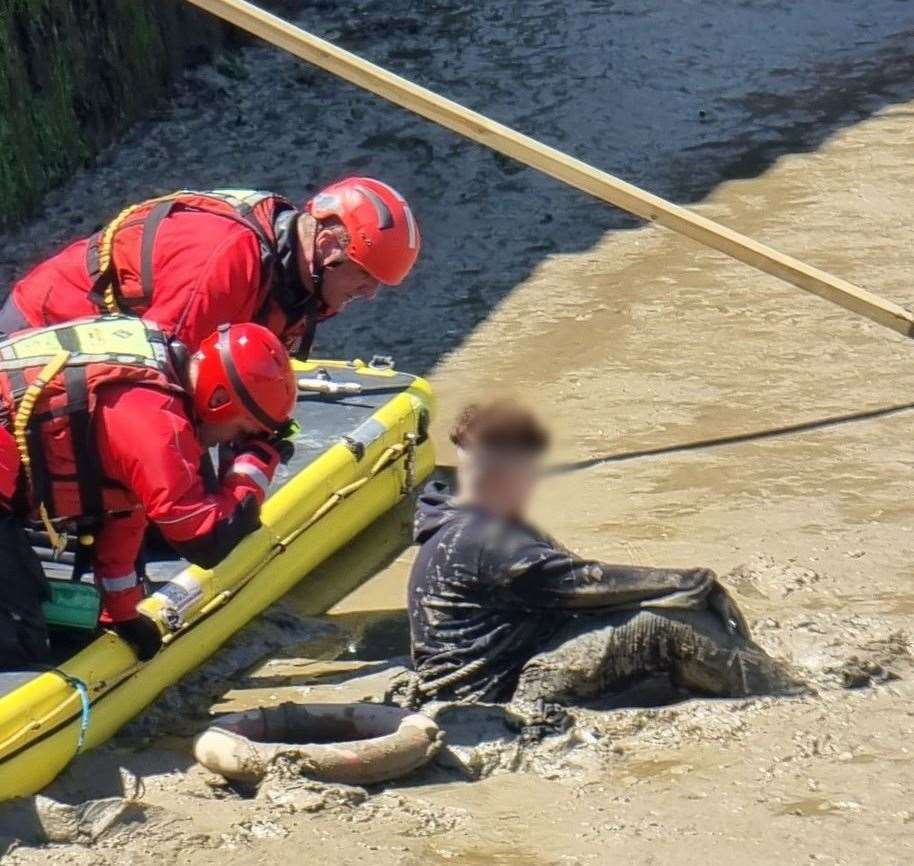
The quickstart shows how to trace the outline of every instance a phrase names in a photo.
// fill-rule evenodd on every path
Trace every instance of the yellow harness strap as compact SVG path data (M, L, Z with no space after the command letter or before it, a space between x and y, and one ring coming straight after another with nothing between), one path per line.
M34 408L44 389L51 380L59 374L70 358L70 352L62 351L44 366L39 374L27 388L16 409L13 425L13 433L20 459L29 483L30 489L34 491L31 463L27 440L27 430ZM47 532L53 549L57 555L63 552L67 543L66 534L58 533L51 520L44 501L38 501L38 513Z

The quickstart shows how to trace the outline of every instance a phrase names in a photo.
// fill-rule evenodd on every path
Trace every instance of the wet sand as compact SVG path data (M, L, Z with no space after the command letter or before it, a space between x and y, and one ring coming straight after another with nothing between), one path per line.
M296 863L315 856L329 863L530 865L615 863L906 864L912 861L914 809L910 802L914 697L911 466L911 344L892 334L659 229L604 228L593 234L589 222L580 247L557 256L544 249L529 257L509 241L514 279L485 319L459 339L402 341L401 355L429 368L442 402L436 433L446 463L445 424L464 401L498 389L531 401L547 413L558 433L557 464L578 464L548 479L536 516L569 546L611 561L710 566L726 576L762 645L796 664L820 692L813 698L732 702L694 701L663 709L580 714L589 739L569 752L475 782L459 782L432 771L354 804L319 795L300 811L216 789L187 756L188 741L173 713L156 715L151 735L129 737L83 762L86 767L127 765L146 779L136 821L118 824L94 844L19 849L8 857L10 864L189 864L193 866ZM892 99L895 104L837 124L833 134L780 159L757 176L716 185L699 211L909 306L914 101ZM253 675L225 679L213 707L273 699L320 679L332 657L375 659L404 650L403 586L411 554L403 552L373 580L334 607L328 620L342 637L305 640ZM378 340L391 322L361 319L326 344ZM713 146L693 153L702 176L721 178ZM441 317L457 309L436 283L435 300L423 314ZM560 206L554 236L575 226L575 210ZM313 615L314 599L290 596L288 607ZM432 208L441 236L452 200ZM450 254L471 223L461 222L445 245ZM809 423L808 431L768 436L782 427ZM503 203L485 208L489 218L512 204L510 189ZM718 446L700 444L732 435L745 441ZM524 244L537 232L525 216ZM814 108L795 94L801 114Z

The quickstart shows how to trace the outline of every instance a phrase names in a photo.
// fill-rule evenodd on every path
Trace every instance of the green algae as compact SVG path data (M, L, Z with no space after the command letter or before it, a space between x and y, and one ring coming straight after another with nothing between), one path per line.
M44 193L86 162L130 123L154 107L190 54L196 52L195 60L221 42L221 27L177 0L0 0L0 227L6 227L35 211Z

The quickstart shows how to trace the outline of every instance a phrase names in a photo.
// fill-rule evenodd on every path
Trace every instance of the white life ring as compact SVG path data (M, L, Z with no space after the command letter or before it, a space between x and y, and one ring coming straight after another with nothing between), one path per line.
M350 784L371 784L401 777L426 764L442 748L444 735L435 722L425 715L393 706L367 703L343 704L302 704L290 702L271 707L255 709L223 716L194 740L194 756L202 765L230 780L253 784L259 782L278 759L287 758L299 764L303 775L320 781Z

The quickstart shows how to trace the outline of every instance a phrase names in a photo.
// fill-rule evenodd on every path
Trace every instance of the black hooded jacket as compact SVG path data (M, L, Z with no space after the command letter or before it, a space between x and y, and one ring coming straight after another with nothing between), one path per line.
M415 540L421 545L411 572L408 595L413 660L417 673L427 686L447 678L449 682L431 690L429 697L490 701L506 699L513 691L519 670L567 620L576 614L647 607L706 608L709 593L717 586L713 572L706 569L677 570L613 565L577 557L528 525L501 519L475 508L455 505L442 484L432 483L420 497L415 526Z

